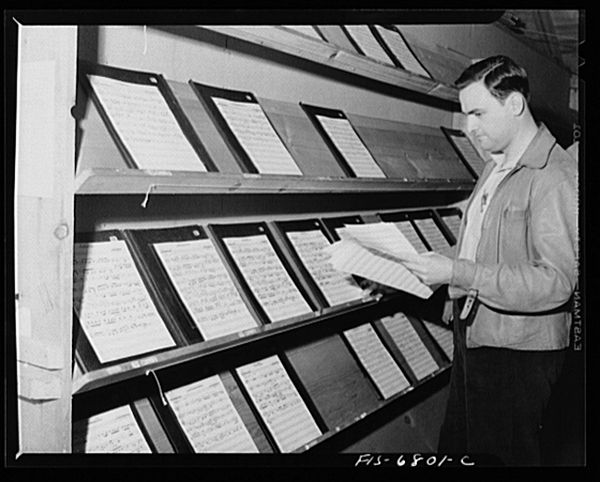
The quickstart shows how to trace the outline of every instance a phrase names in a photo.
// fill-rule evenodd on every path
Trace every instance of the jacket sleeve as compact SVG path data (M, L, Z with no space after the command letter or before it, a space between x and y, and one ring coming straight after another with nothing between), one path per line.
M480 301L492 308L514 312L530 313L547 311L559 307L568 301L574 291L577 280L577 192L574 179L563 179L560 183L550 186L530 202L530 216L528 225L534 258L527 262L515 264L482 264L463 259L458 259L454 261L451 285L467 290L472 288L478 290L478 296Z

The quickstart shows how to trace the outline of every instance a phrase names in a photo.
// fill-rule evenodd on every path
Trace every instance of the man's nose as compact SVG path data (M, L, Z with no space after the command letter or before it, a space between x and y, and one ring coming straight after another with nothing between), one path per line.
M476 118L474 116L468 115L466 121L466 128L468 133L472 134L477 127L478 123Z

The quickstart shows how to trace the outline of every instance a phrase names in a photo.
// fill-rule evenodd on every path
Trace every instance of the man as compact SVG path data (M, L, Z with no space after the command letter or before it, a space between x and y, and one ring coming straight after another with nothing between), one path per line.
M440 435L439 452L487 453L497 456L505 465L540 465L539 437L543 413L562 366L570 330L569 303L577 281L577 206L576 165L543 124L537 125L528 106L529 88L526 72L506 56L494 56L473 64L456 80L461 108L466 117L466 128L492 159L486 166L468 202L454 259L434 253L406 258L406 266L428 285L449 284L448 293L453 303L455 350L446 415Z

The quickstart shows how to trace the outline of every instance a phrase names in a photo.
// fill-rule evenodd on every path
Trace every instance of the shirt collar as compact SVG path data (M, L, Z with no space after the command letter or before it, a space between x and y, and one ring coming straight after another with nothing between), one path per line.
M529 167L540 168L546 164L550 152L556 141L554 137L543 123L541 123L536 134L520 157L515 159L510 163L505 163L505 154L489 154L495 163L494 170L497 172L508 170L521 165Z

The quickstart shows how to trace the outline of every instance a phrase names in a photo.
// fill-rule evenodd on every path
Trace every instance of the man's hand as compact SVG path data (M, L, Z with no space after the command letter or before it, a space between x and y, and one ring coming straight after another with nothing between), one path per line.
M450 282L452 276L453 262L450 258L434 252L428 252L421 254L404 253L397 255L402 261L403 265L419 278L422 282L430 286L435 285L446 284Z
M398 293L397 289L384 285L380 284L371 280L361 278L357 276L359 282L359 286L363 289L364 294L368 296L372 296L378 298L388 294Z

